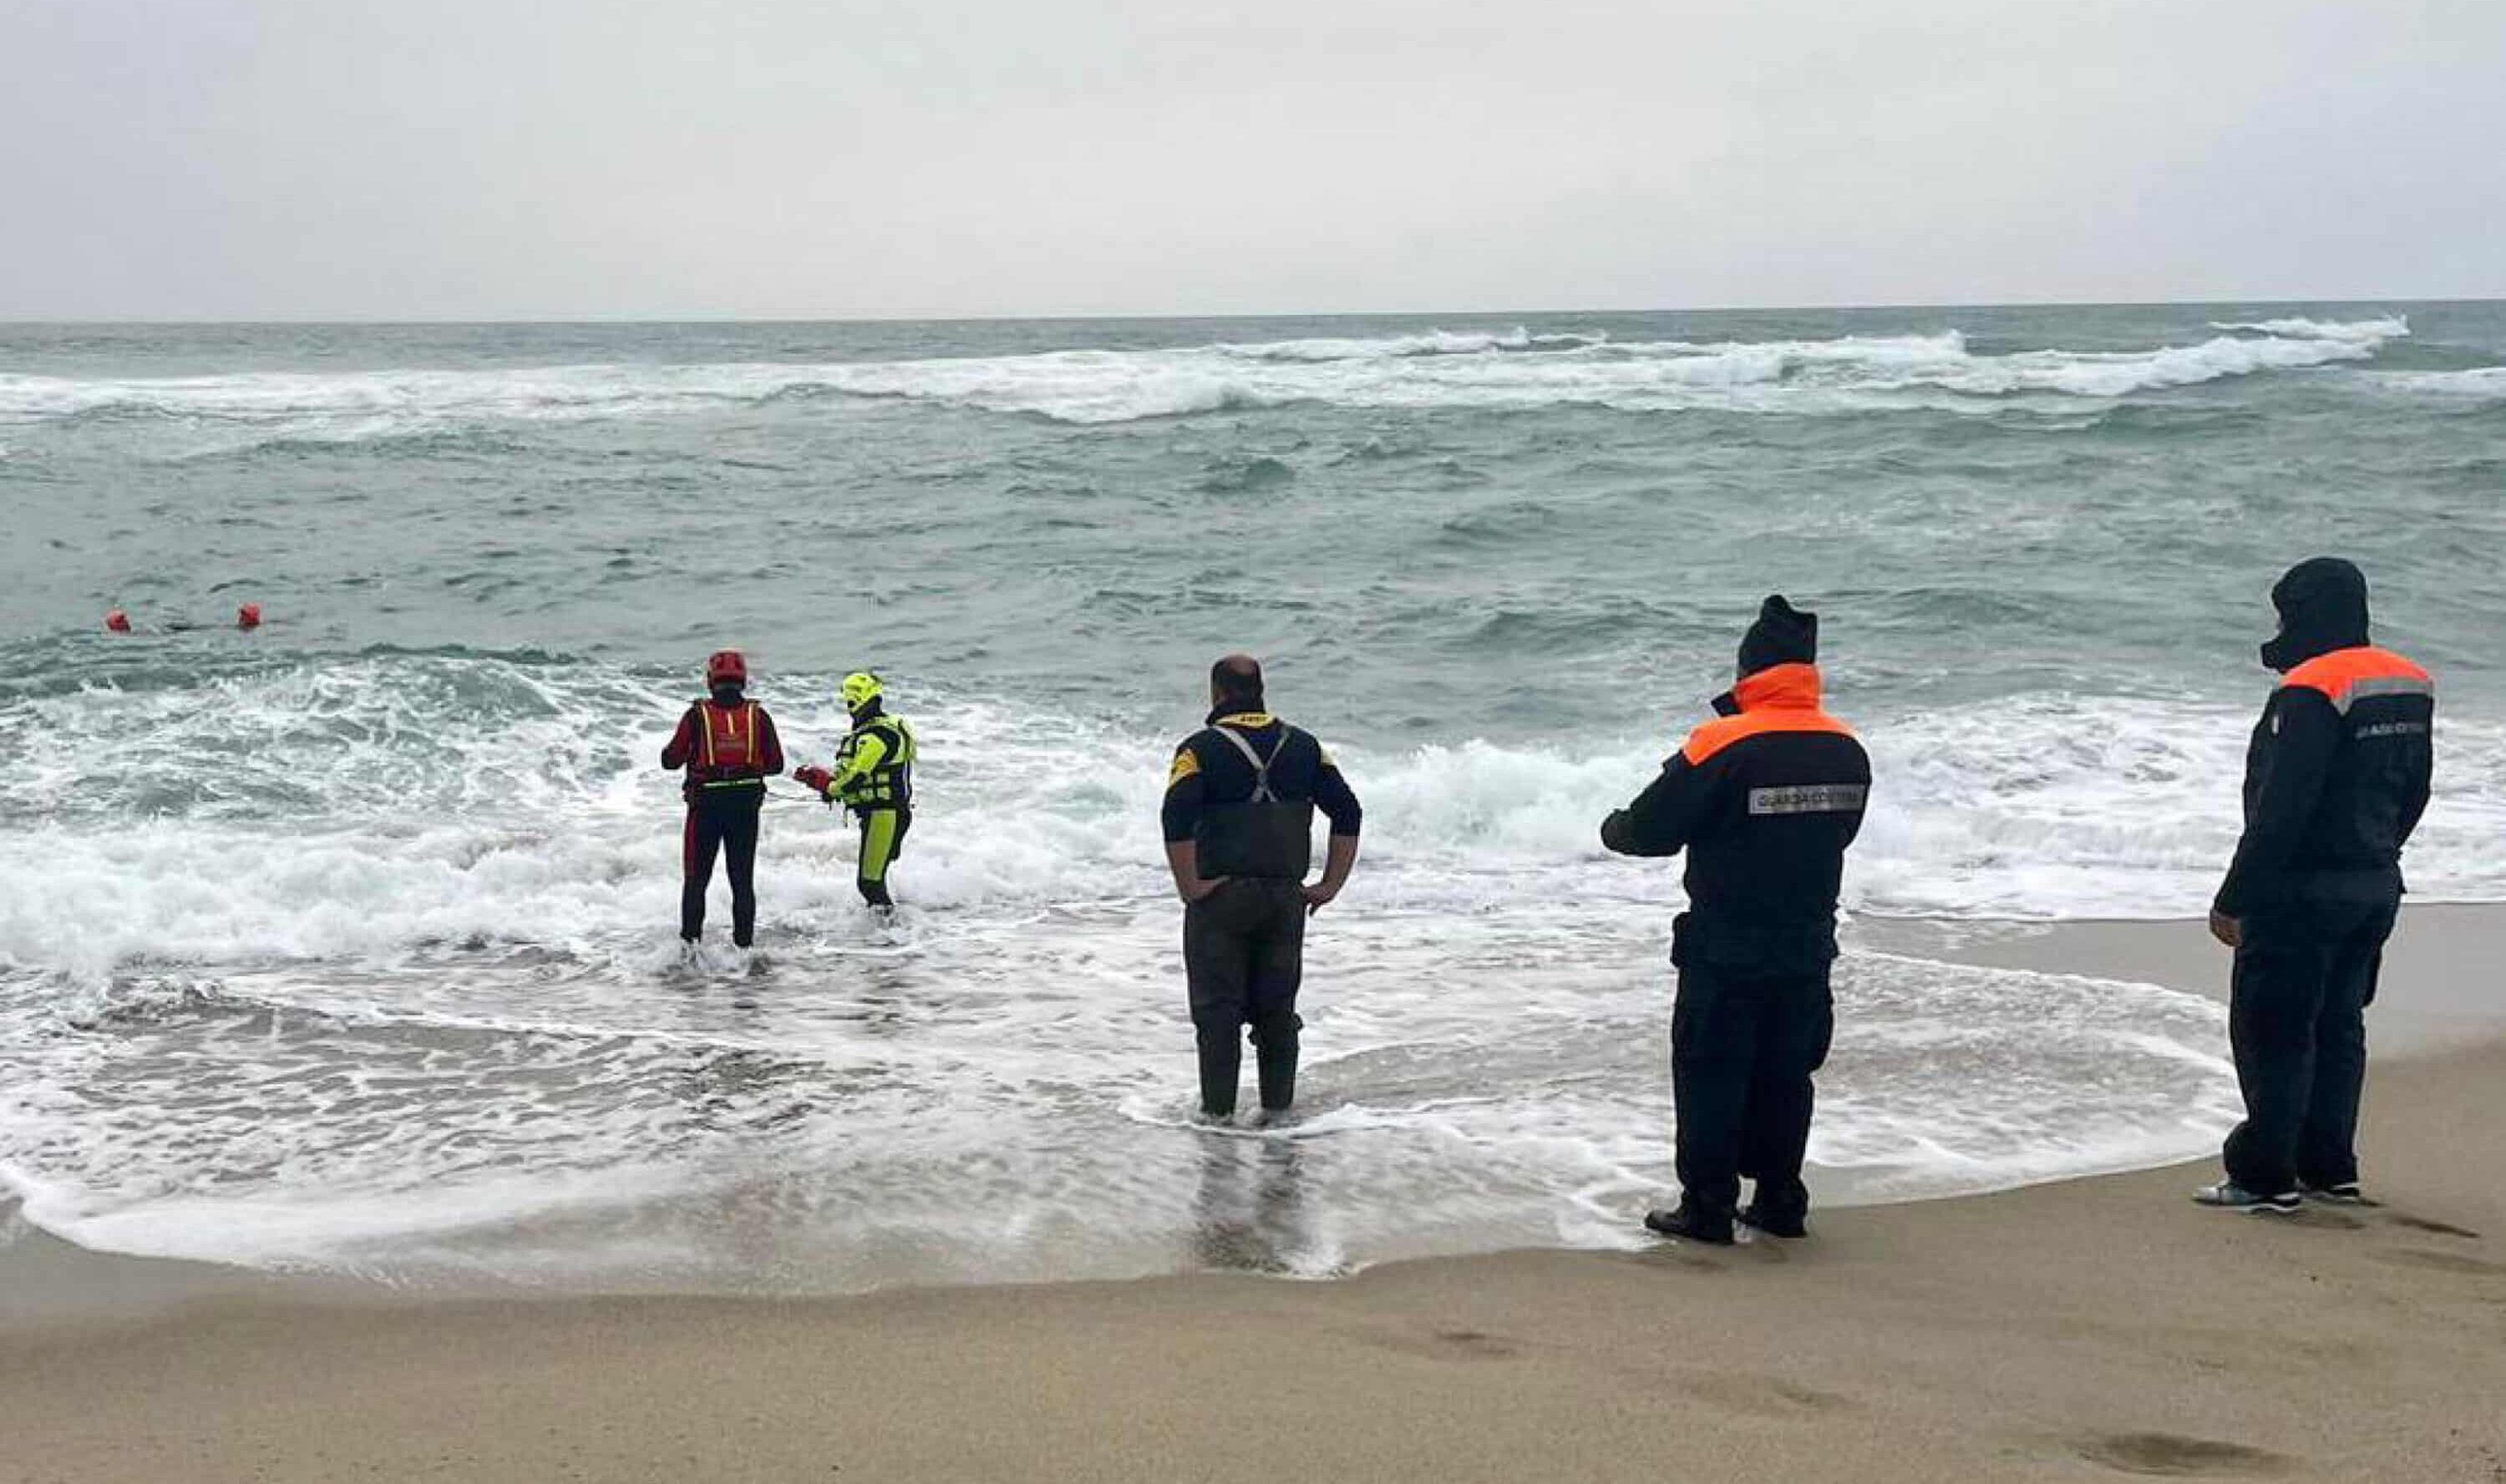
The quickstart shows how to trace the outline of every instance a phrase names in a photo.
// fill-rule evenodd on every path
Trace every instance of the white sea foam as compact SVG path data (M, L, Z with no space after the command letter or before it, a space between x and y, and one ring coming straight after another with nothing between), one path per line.
M250 373L174 378L82 379L0 373L0 421L27 423L104 414L194 423L210 447L278 438L349 440L475 425L628 418L717 410L809 394L913 401L1092 424L1306 404L1352 407L1524 409L1584 405L1634 411L1716 410L1812 414L1909 407L1987 408L2014 395L2106 400L2238 376L2367 360L2410 329L2395 318L2344 323L2271 320L2195 343L2124 351L2035 350L1978 355L1959 333L1753 342L1618 342L1575 334L1450 333L1150 350L1069 350L1012 356L805 365L575 366L501 370Z
M2391 389L2469 402L2487 402L2506 399L2506 367L2483 367L2450 371L2382 371L2371 373L2375 384Z
M320 975L267 971L224 985L144 978L116 985L63 1027L31 1007L0 1016L0 1179L39 1225L90 1246L172 1255L414 1275L449 1268L533 1282L555 1274L748 1287L853 1288L884 1278L1105 1275L1213 1263L1320 1276L1394 1255L1538 1243L1622 1247L1669 1175L1661 980L1645 934L1571 908L1541 922L1410 920L1360 947L1317 936L1303 1118L1279 1130L1197 1130L1164 953L1171 912L1067 937L1087 975L962 954L945 975L784 962L727 996L716 981L513 979L483 970L395 980L396 1012L374 1017ZM2215 1139L2233 1113L2215 1006L2152 986L1988 972L1856 953L1839 978L1841 1030L1811 1165L1828 1200L1929 1195L2183 1155ZM476 1030L464 1008L536 992L566 1003L566 1027ZM1567 944L1608 950L1589 963L1558 958Z
M0 780L0 962L99 981L123 964L376 956L466 939L564 944L639 938L667 917L676 876L671 783L647 764L683 702L675 691L592 666L542 667L476 657L394 657L130 695L103 688L29 698L8 712L0 739L24 764ZM1851 906L1888 912L2041 918L2190 915L2200 910L2238 829L2234 790L2250 717L2216 704L2047 693L1866 722L1880 783L1846 882ZM915 896L932 907L1040 909L1062 901L1159 896L1163 866L1140 832L1155 808L1169 738L972 700L920 706L931 808L913 835ZM1674 742L1562 749L1471 741L1397 753L1342 745L1369 798L1370 898L1390 908L1472 912L1502 908L1536 878L1546 895L1671 901L1665 872L1599 853L1594 823L1643 784ZM2413 886L2428 899L2506 899L2506 729L2481 719L2448 719L2439 747L2438 798L2411 850ZM841 822L793 792L769 819L770 911L829 926L850 901ZM780 709L795 751L824 751L840 724L826 704ZM214 760L196 770L168 771L165 757Z
M2373 345L2410 334L2406 317L2388 316L2363 321L2321 321L2301 317L2282 317L2254 322L2213 322L2211 328L2224 331L2247 333L2281 338L2332 340Z
M1405 752L1340 748L1369 805L1367 866L1312 940L1307 1118L1284 1132L1195 1132L1171 905L1150 826L1163 780L1163 740L1125 724L916 693L927 805L899 872L906 927L877 938L852 899L847 830L814 803L770 804L761 864L766 952L680 962L669 937L678 882L670 783L648 763L680 704L676 690L603 667L406 654L137 694L95 688L0 706L0 746L30 763L0 782L0 1174L46 1228L102 1247L260 1262L555 1280L574 1261L623 1281L826 1288L902 1279L1042 1277L1214 1262L1317 1275L1388 1256L1527 1243L1616 1245L1667 1177L1661 951L1678 893L1672 867L1601 854L1593 825L1643 785L1669 740L1575 751L1477 741ZM2154 987L1972 970L1854 951L1815 1158L1829 1199L1942 1193L2191 1154L2233 1112L2215 1007ZM2214 705L2047 695L1869 724L1880 781L1847 893L1862 910L2061 916L2197 912L2235 835L2231 790L2247 717ZM2506 897L2506 730L2449 722L2440 796L2413 855L2425 894ZM791 750L822 758L839 717L806 703L776 708Z
M1607 336L1565 334L1535 335L1520 326L1509 331L1463 333L1433 331L1417 335L1371 338L1316 338L1215 346L1220 353L1253 361L1322 362L1352 360L1389 360L1421 356L1475 355L1491 352L1569 349L1606 343Z

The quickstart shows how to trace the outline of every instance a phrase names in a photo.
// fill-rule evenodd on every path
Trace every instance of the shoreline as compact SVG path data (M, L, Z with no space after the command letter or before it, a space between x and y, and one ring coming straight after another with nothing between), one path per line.
M1214 1272L1107 1281L892 1289L834 1297L613 1296L430 1290L96 1254L25 1230L0 1252L0 1479L682 1478L1064 1479L1632 1479L1732 1472L1840 1482L2175 1476L2504 1481L2506 1476L2506 1005L2480 1013L2487 947L2506 937L2506 910L2413 908L2380 1007L2361 1153L2381 1206L2266 1218L2194 1208L2199 1162L1964 1196L1818 1211L1810 1241L1621 1253L1538 1250L1393 1261L1320 1283ZM1911 932L1934 933L1936 956L2219 989L2225 954L2192 957L2200 925L1874 925L1855 939L1878 952L1915 951ZM2119 972L2144 959L2166 976Z
M1988 968L2133 980L2226 1002L2230 952L2210 938L2202 919L2077 919L2038 921L1861 916L1851 924L1851 941L1861 948ZM2368 1015L2371 1051L2379 1060L2460 1049L2506 1037L2506 998L2489 989L2484 967L2506 961L2506 903L2408 902L2386 952L2382 987Z
M2494 1125L2506 1045L2397 1062L2372 1095L2366 1156L2390 1205L2271 1219L2195 1209L2183 1167L1818 1216L1811 1241L1615 1254L1534 1252L1396 1262L1326 1284L1204 1274L1103 1283L900 1290L838 1298L335 1299L229 1291L150 1315L0 1329L0 1408L13 1419L0 1479L329 1479L369 1470L394 1477L680 1479L700 1471L734 1477L1273 1479L1282 1467L1327 1479L1682 1478L1738 1467L1810 1480L2057 1479L2143 1476L2496 1479L2506 1467L2506 1150L2493 1139L2468 1158L2426 1161L2423 1148L2477 1117Z
M80 1246L25 1220L14 1196L0 1190L0 1336L14 1328L143 1319L202 1302L303 1301L399 1306L473 1302L554 1304L592 1301L838 1302L895 1292L1129 1283L1203 1277L1329 1284L1419 1261L1469 1261L1541 1253L1627 1255L1596 1249L1540 1246L1390 1257L1320 1278L1230 1267L1110 1275L963 1281L914 1279L847 1290L793 1291L540 1285L459 1272L390 1281L336 1271L268 1269L211 1259L125 1253ZM1850 924L1847 948L1965 966L2151 983L2225 1003L2228 958L2200 921L2119 919L2026 920L1863 917ZM2432 904L2409 906L2390 948L2384 991L2370 1013L2371 1050L2377 1067L2489 1048L2506 1055L2506 996L2482 1003L2476 966L2506 960L2506 904ZM1825 1206L1832 1211L1927 1206L2008 1195L2045 1186L2199 1168L2214 1155L2097 1169L1947 1194L1918 1194ZM1667 1020L1670 982L1665 970L1663 1015Z

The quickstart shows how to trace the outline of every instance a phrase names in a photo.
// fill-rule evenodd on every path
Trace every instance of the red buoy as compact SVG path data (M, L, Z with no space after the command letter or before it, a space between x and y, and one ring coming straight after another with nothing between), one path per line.
M238 607L236 618L236 626L239 630L248 631L259 628L262 621L262 612L259 603L247 602Z
M132 632L131 622L126 613L119 608L109 611L105 618L105 627L110 632L118 634L128 634Z

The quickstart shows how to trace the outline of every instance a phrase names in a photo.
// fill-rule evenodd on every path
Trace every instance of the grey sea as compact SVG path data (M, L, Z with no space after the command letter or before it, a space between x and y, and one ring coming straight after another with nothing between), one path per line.
M2506 900L2506 305L2383 303L1031 323L0 329L0 1199L20 1222L94 1248L429 1282L789 1291L1228 1267L1322 1277L1399 1255L1527 1245L1622 1246L1669 1175L1665 947L1676 869L1606 857L1595 836L1728 680L1737 631L1771 589L1820 611L1832 699L1875 753L1875 810L1848 870L1848 915L1970 921L2196 915L2228 854L2273 577L2298 557L2339 551L2369 570L2384 638L2440 675L2439 795L2407 865L2420 900ZM1958 967L1872 950L1849 932L1811 1177L1823 1200L1895 1200L2159 1162L2200 1151L2236 1109L2216 1007L2153 985ZM1284 1127L1197 1128L1177 932L1154 818L1168 750L1199 722L1207 661L1239 647L1266 658L1276 708L1331 742L1368 806L1366 860L1309 953L1307 1106ZM841 729L837 678L873 666L923 738L922 805L887 930L861 915L843 821L790 791L766 819L759 951L676 944L677 795L657 755L710 649L741 647L796 760L825 760Z

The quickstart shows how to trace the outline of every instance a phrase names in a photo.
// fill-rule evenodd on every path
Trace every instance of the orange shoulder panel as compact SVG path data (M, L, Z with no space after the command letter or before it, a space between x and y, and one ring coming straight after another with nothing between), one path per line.
M1724 749L1752 736L1781 733L1819 733L1853 736L1850 726L1819 710L1782 707L1750 711L1707 722L1691 732L1680 752L1691 766L1700 765Z
M2310 659L2286 674L2282 687L2317 690L2345 714L2354 697L2376 693L2433 693L2433 682L2427 671L2399 654L2371 645L2333 652Z

